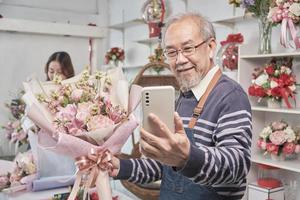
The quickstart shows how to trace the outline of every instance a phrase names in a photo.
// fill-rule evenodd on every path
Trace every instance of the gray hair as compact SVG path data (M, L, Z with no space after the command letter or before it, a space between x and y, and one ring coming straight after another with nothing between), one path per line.
M186 13L181 13L170 18L167 21L164 28L163 29L162 39L164 45L165 34L168 28L173 24L179 21L186 19L190 19L194 21L198 26L199 28L199 32L201 36L204 40L211 38L216 38L214 28L211 22L206 19L206 18L199 14L197 13L190 12Z

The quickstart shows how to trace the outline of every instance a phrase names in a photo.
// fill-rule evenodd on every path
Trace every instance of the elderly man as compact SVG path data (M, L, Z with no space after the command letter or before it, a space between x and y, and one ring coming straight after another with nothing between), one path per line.
M200 15L189 13L174 17L167 23L163 37L164 47L164 52L169 64L181 87L181 93L176 103L175 121L175 133L171 133L165 124L154 114L149 115L150 119L160 128L162 137L158 137L153 134L141 129L141 152L148 158L144 159L120 160L114 157L112 161L114 167L110 175L118 179L125 179L137 183L146 183L162 179L160 195L160 199L167 200L194 200L198 199L205 200L219 200L223 199L237 200L243 197L246 186L246 176L250 167L250 152L252 132L251 113L250 105L246 94L238 84L221 73L219 67L214 64L213 59L216 47L215 34L212 24Z

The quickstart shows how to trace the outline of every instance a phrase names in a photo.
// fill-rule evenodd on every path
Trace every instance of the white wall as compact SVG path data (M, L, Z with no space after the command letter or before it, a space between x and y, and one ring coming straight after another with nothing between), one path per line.
M0 85L0 125L5 124L9 116L9 111L4 107L4 103L13 98L15 93L22 87L21 83L34 73L40 80L45 80L44 66L50 55L56 51L67 51L70 55L77 74L89 64L89 38L81 37L71 37L48 35L30 34L0 31L0 68L1 72ZM62 1L58 0L2 0L0 3L0 14L5 18L22 19L70 24L85 25L89 23L94 23L101 27L106 27L108 22L108 0L66 0ZM94 44L96 49L93 59L97 61L99 68L103 63L103 55L107 48L107 43L106 39L96 39ZM3 130L0 130L0 155L14 154L14 147L9 151L7 141L4 137Z

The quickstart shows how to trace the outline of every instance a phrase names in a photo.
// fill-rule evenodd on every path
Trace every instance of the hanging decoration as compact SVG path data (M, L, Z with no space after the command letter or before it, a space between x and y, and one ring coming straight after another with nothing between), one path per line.
M92 66L93 50L93 38L89 38L88 53L89 51L89 61L88 70L91 75L92 72ZM90 23L86 25L90 26L97 26L97 25L93 23Z
M145 22L148 24L149 28L149 36L150 38L155 37L159 37L159 36L161 32L161 28L163 23L165 12L165 7L164 0L147 0L143 6L142 11L142 16Z
M290 48L299 49L300 47L300 39L298 35L297 35L299 28L297 28L300 22L300 3L296 0L280 0L282 1L277 1L272 4L271 4L268 16L269 21L270 21L275 25L281 24L281 31L280 42L282 46L286 48Z
M89 71L91 74L92 63L93 49L93 42L92 38L89 38L89 45L88 49L89 53Z

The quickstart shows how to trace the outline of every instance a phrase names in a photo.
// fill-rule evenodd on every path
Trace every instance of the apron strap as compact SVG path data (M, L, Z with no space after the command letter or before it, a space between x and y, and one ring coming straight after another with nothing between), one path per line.
M210 93L217 83L220 78L222 74L221 70L219 68L218 70L214 75L207 88L205 92L200 99L198 103L193 112L192 118L191 119L188 125L188 129L189 128L193 129L202 111L204 105Z

